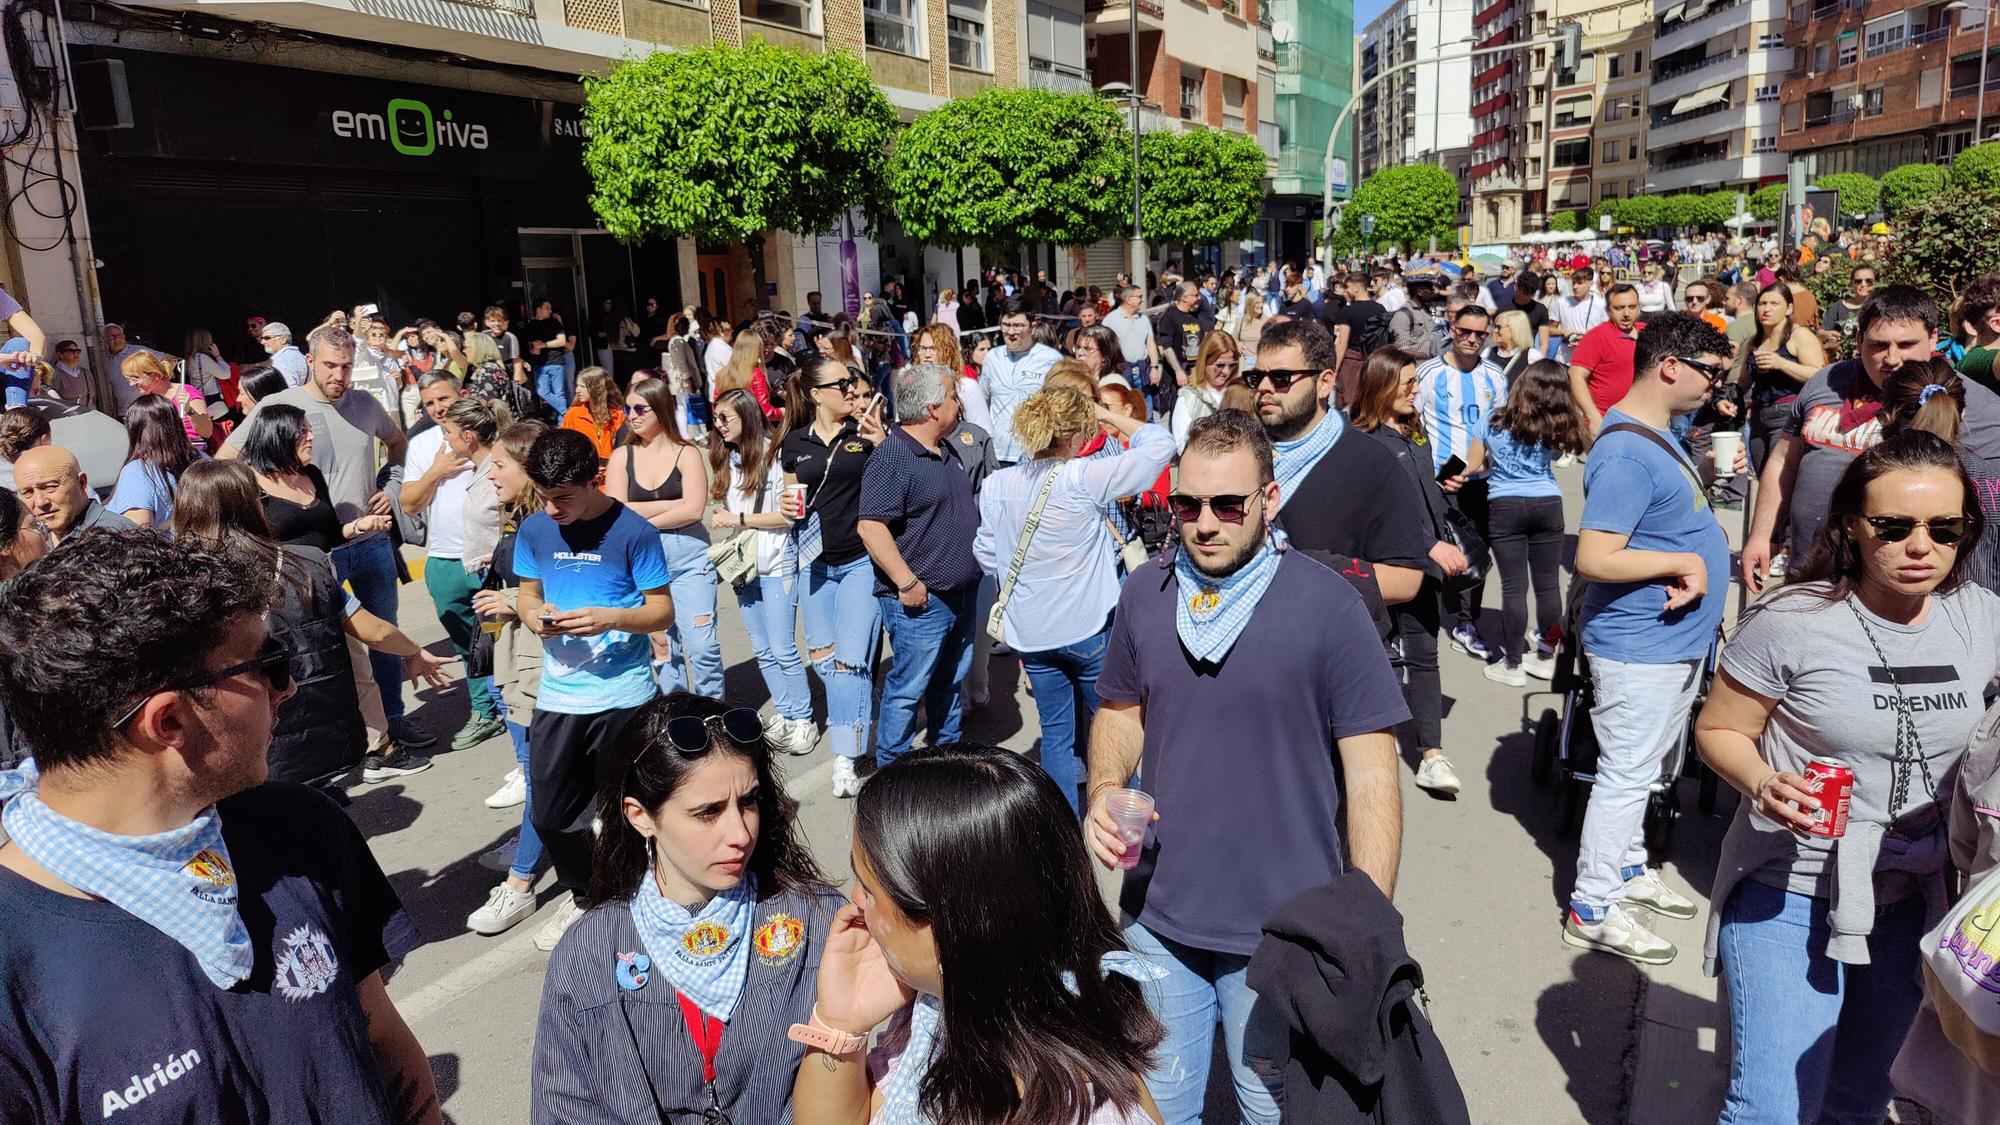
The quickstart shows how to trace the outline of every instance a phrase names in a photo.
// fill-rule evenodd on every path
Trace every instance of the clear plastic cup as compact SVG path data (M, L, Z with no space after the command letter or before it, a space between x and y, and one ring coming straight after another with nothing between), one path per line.
M1155 809L1155 801L1149 794L1135 789L1122 788L1110 791L1106 798L1107 810L1124 847L1115 865L1121 870L1131 870L1136 867L1147 828Z

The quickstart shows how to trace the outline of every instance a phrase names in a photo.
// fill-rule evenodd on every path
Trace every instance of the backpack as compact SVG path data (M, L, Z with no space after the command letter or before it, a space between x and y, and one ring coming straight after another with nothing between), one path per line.
M1386 326L1389 342L1399 349L1424 357L1434 357L1439 354L1433 326L1426 315L1422 314L1414 305L1405 304L1390 315Z
M1359 352L1363 358L1390 343L1390 315L1383 313L1368 316L1356 329L1350 348Z

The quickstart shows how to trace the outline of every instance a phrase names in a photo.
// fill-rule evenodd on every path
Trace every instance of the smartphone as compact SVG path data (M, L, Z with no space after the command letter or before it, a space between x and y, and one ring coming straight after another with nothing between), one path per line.
M885 400L884 394L878 391L872 398L863 412L864 415L871 415L876 413L883 404Z
M1457 455L1453 455L1437 470L1436 479L1441 482L1463 474L1467 466L1463 458Z

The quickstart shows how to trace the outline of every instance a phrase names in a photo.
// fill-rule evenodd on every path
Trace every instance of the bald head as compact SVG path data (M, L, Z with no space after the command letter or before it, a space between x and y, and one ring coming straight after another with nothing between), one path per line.
M88 507L89 497L87 479L76 457L60 446L46 445L28 449L15 462L14 469L17 493L33 518L45 525L58 541L66 535Z

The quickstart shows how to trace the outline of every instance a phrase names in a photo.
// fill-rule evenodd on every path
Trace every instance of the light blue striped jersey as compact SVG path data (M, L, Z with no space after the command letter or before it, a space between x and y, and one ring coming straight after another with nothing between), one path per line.
M1430 440L1436 470L1454 455L1469 461L1469 443L1485 428L1489 415L1507 396L1507 380L1500 369L1484 359L1471 371L1462 371L1439 356L1419 366L1417 408L1422 425Z

